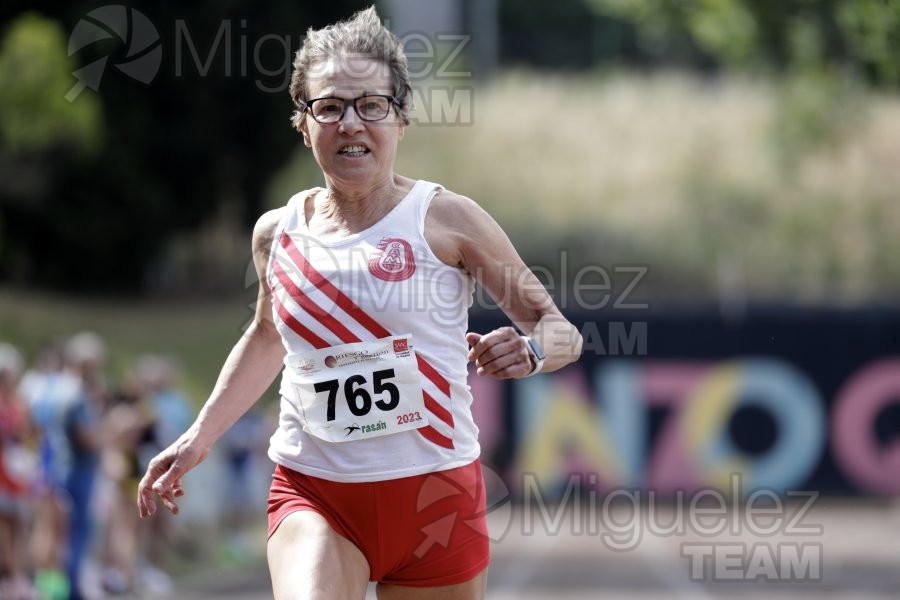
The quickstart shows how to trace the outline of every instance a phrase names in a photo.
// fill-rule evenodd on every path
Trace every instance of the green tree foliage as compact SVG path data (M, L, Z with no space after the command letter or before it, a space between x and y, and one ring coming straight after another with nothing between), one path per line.
M632 24L647 53L662 58L686 47L695 48L725 67L779 70L786 69L816 70L828 65L858 68L866 80L875 85L897 85L900 77L900 0L583 0L599 15Z
M366 6L366 1L348 0L314 4L282 1L260 3L247 0L178 2L173 0L129 2L128 7L145 15L158 32L163 52L159 71L148 85L127 77L113 67L128 60L128 47L115 35L69 53L65 39L98 4L94 2L57 3L13 1L0 5L0 23L5 23L7 46L13 48L0 70L1 134L0 145L0 282L83 291L138 291L146 285L148 268L160 259L170 239L209 220L224 203L236 205L244 226L249 228L262 211L266 183L298 146L300 136L290 128L289 117L293 108L287 90L291 59L309 26L321 27ZM110 57L98 90L85 89L66 107L64 97L78 82L72 73L104 56ZM41 12L43 19L21 16L32 10Z
M499 3L500 37L500 51L506 63L512 65L528 65L542 67L586 68L591 66L593 48L591 14L589 8L579 1L555 2L550 9L546 0L509 0ZM607 37L615 32L603 31Z
M687 13L685 17L687 29L701 47L731 64L745 64L754 60L761 33L752 14L740 0L702 0L698 9Z
M771 136L774 151L785 174L793 169L807 154L833 145L865 116L858 99L861 83L884 88L896 87L900 77L900 0L584 0L600 16L622 20L634 28L646 51L663 64L672 64L671 56L688 47L698 52L690 63L700 64L703 56L721 68L733 71L775 74L777 113Z
M852 2L841 3L837 9L837 20L845 37L848 46L857 60L872 72L873 79L887 84L896 85L900 82L900 0L857 0Z
M685 45L683 8L681 3L664 0L585 0L590 7L599 15L625 21L635 26L643 49L650 54L670 53L677 48Z
M12 21L0 47L0 113L0 136L4 150L14 153L35 153L49 150L61 145L77 150L96 150L101 140L101 110L97 97L90 97L79 103L69 103L63 98L71 85L70 76L77 64L66 55L65 35L58 23L34 13L27 13Z

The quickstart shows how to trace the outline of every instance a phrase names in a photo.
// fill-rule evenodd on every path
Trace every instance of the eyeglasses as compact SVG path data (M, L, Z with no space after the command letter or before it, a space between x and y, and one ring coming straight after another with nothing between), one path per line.
M369 95L351 99L345 99L330 97L316 98L307 102L297 101L301 111L310 114L314 120L322 124L330 124L339 122L343 117L348 107L352 105L360 119L364 121L379 121L385 119L389 113L392 105L400 107L400 101L392 95Z

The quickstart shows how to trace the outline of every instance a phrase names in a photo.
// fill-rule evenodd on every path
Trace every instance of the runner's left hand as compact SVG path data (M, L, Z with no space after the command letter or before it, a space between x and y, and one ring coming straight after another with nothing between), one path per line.
M466 333L466 339L470 347L467 360L475 362L477 374L483 376L487 375L500 379L519 378L528 376L534 368L526 340L513 327L502 327L485 334L470 332Z

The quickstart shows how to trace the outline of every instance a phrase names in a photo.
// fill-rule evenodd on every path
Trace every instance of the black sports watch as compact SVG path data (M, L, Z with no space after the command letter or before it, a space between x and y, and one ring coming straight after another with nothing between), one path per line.
M546 357L541 345L533 338L529 336L524 336L525 340L526 340L530 355L535 364L535 366L528 376L534 375L540 372L543 366Z

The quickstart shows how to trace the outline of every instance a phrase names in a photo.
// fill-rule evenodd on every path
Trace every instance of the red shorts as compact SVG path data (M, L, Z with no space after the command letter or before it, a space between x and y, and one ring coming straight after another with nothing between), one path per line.
M336 482L305 475L279 465L275 470L268 500L268 536L272 535L286 516L295 511L310 510L322 515L336 532L356 545L367 559L370 569L370 580L388 584L425 587L445 586L469 581L489 565L489 541L485 518L486 502L480 460L468 465L444 471L385 481L357 483Z

